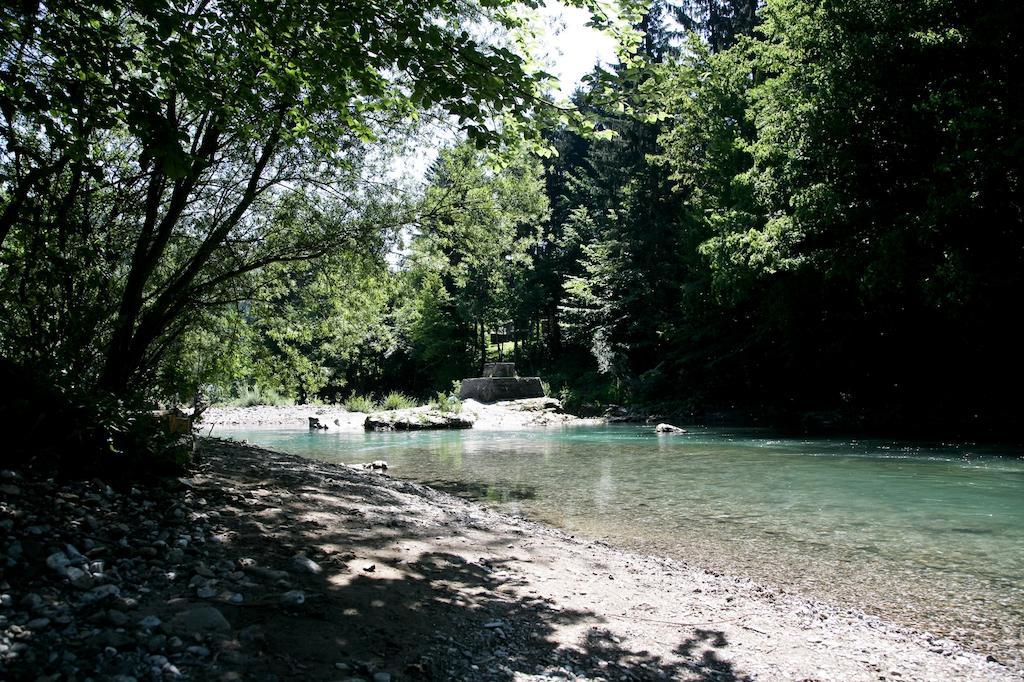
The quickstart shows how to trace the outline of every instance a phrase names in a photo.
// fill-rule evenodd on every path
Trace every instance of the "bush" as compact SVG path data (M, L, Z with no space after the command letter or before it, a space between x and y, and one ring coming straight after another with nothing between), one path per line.
M394 410L410 408L417 405L416 401L412 398L405 394L397 391L392 391L382 400L381 407L386 410Z
M462 406L461 401L455 396L438 392L435 397L430 403L430 407L442 412L455 413L460 413Z
M18 387L17 391L0 392L0 428L6 436L4 446L0 451L0 466L34 469L46 475L55 474L74 477L101 477L108 481L181 474L192 455L192 434L171 434L164 422L142 407L141 403L128 405L112 396L61 384L62 375L51 376L22 368L0 358L0 385Z
M347 399L343 402L344 407L350 412L364 412L368 413L376 410L376 406L371 397L358 395L353 391Z
M243 386L238 393L238 397L228 402L227 404L236 407L247 407L263 405L280 406L293 404L294 401L284 396L274 389L263 389L257 386Z

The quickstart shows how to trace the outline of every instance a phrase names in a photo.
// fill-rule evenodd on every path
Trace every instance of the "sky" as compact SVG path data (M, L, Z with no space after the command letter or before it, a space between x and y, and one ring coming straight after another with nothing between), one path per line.
M598 30L585 26L590 17L588 11L575 7L568 7L560 0L548 0L539 13L546 35L540 47L542 54L534 55L547 63L546 70L557 78L559 83L558 97L568 99L584 75L590 72L596 63L610 64L617 61L614 39ZM451 143L455 138L454 132L437 129L429 147L416 148L412 153L403 155L393 163L392 171L395 177L422 179L440 147Z
M541 11L541 18L546 29L547 36L543 46L545 54L537 56L548 62L547 71L559 79L559 97L568 98L584 76L599 62L607 64L616 62L615 40L599 31L585 26L590 16L587 11L573 7L567 7L559 0L548 0ZM420 147L393 161L391 169L393 177L422 180L440 147L456 139L452 133L437 130L438 135L433 138L433 143L426 147ZM403 244L387 256L387 260L393 268L397 268L407 251L407 244Z
M542 11L542 17L548 30L548 39L545 46L551 66L548 70L559 79L561 96L569 97L584 74L589 72L597 61L607 64L615 62L615 46L613 38L585 25L589 17L588 11L575 7L567 7L558 0L548 0Z

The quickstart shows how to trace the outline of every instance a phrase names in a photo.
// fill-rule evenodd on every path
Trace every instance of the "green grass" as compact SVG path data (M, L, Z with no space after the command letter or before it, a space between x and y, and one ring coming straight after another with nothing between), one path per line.
M435 397L430 402L430 407L438 410L442 412L455 413L459 413L462 408L462 402L455 396L438 392Z
M371 396L358 395L354 392L343 402L343 406L350 412L365 412L367 413L375 411L377 407Z
M384 397L381 403L381 408L385 410L397 410L415 407L417 403L413 398L403 393L397 391L393 391Z

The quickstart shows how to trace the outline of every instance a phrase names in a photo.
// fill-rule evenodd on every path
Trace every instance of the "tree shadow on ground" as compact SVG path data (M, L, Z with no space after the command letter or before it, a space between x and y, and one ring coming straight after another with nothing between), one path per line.
M504 557L475 558L524 541L523 535L480 529L458 509L448 509L434 518L421 518L427 512L399 503L397 493L423 487L382 478L379 486L368 482L364 474L292 460L250 461L253 449L216 456L204 467L211 476L190 491L216 509L229 536L218 549L223 567L244 557L270 569L287 570L294 554L302 552L324 568L320 574L289 573L287 579L259 581L247 576L231 588L247 593L246 603L217 603L232 625L232 635L219 643L222 651L235 652L189 670L198 679L342 679L348 676L371 678L373 672L388 672L394 680L514 680L540 676L616 680L747 680L721 654L729 647L723 632L696 629L685 632L670 661L616 635L599 614L586 610L566 610L522 588ZM438 541L455 541L470 527L487 540L448 551ZM280 600L281 591L302 589L306 602L285 606ZM571 646L557 636L563 627L576 632Z

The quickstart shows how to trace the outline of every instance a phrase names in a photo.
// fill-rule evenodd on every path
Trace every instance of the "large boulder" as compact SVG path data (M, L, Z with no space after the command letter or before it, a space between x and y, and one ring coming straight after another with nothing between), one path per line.
M464 379L460 387L459 398L463 400L472 399L483 403L487 403L505 400L514 400L544 397L544 390L539 377L483 377Z
M370 431L389 431L447 429L465 429L472 428L474 422L465 416L454 413L418 408L404 410L396 410L372 413L367 416L364 422L364 429Z
M686 434L688 430L666 423L659 423L655 428L655 432L663 434Z
M501 402L497 405L524 412L543 412L555 414L563 414L565 410L562 404L558 399L550 397L538 397L505 402Z

